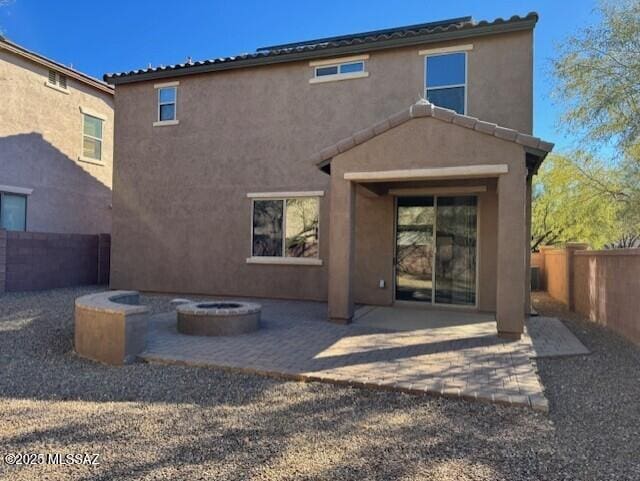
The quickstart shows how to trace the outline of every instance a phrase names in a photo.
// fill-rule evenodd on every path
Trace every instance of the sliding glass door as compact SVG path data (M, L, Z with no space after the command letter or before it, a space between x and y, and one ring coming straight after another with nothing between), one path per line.
M399 197L397 205L396 248L396 299L442 304L465 305L473 306L476 302L476 257L477 235L477 199L473 196L439 196L437 197Z

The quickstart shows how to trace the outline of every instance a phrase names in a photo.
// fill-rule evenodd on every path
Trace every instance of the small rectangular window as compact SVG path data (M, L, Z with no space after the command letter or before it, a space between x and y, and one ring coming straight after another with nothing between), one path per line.
M340 64L340 73L343 74L353 73L360 72L364 71L364 62L354 62L350 63Z
M158 120L159 122L176 120L177 87L164 87L158 88Z
M348 78L354 74L363 73L365 72L365 61L357 61L353 62L338 63L331 65L315 66L315 77L318 78L328 77L337 79L342 78Z
M83 149L82 156L86 158L97 160L101 160L103 133L103 120L88 114L83 114Z
M436 54L425 57L425 98L436 105L453 110L461 114L465 114L466 108L466 80L467 76L466 67L466 52L455 52L457 53Z
M299 197L286 199L257 199L253 201L252 257L276 257L315 258L319 257L319 234L318 230L319 222L319 199L315 197Z
M26 231L26 210L27 200L25 195L13 194L4 192L0 192L0 228L13 231Z
M67 80L66 76L54 70L50 69L48 73L48 77L47 82L51 85L58 87L65 90L67 89Z
M327 67L320 67L316 68L316 77L324 76L329 75L334 75L338 74L338 66L329 66Z

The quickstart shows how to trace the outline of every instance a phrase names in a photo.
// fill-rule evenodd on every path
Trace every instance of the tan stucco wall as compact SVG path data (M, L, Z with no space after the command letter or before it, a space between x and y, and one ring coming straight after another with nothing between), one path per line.
M327 296L329 178L308 161L313 153L412 104L423 94L424 58L418 55L419 46L372 53L367 65L368 78L309 85L313 70L306 61L176 78L180 83L178 91L178 126L152 127L156 114L156 94L152 81L116 86L116 141L114 181L114 212L112 258L112 287L161 291L300 298L325 300ZM531 32L520 32L456 42L475 45L469 55L468 114L530 133L532 108ZM250 203L247 192L300 191L325 190L321 203L320 240L321 266L277 266L245 264L250 252ZM455 153L472 160L477 152L505 142L482 135L482 141L467 143L465 136ZM441 131L424 146L430 150L439 142ZM443 162L434 156L422 160L424 166ZM394 208L382 200L379 207L388 215ZM374 229L373 224L358 224L357 229ZM448 43L429 44L428 49L452 45ZM393 229L392 222L381 229Z
M551 296L569 306L570 299L569 296L569 274L570 276L568 253L565 249L552 249L549 248L541 250L544 257L544 279L546 290Z
M68 95L45 86L48 75L48 68L0 48L0 89L2 100L0 104L0 184L34 189L27 201L27 230L60 233L108 233L111 229L111 202L113 135L113 96L67 77ZM78 160L82 147L82 106L108 118L103 125L103 153L104 165L94 165Z
M573 287L575 310L591 320L612 329L636 343L640 345L640 319L638 315L640 311L640 298L638 294L640 290L640 249L626 249L606 251L584 251L575 253L573 259L574 278Z
M342 177L345 172L360 172L431 167L447 167L460 165L505 164L524 175L524 152L521 146L431 118L413 119L346 152L335 157L332 162L332 176ZM393 299L393 265L391 261L394 249L394 196L373 197L360 187L356 199L356 261L354 290L356 302L376 304L390 304ZM498 197L496 190L496 179L470 179L466 180L414 183L411 187L421 185L425 187L486 186L487 192L475 194L478 198L478 310L494 311L496 307ZM386 286L383 290L377 286L380 279L385 280ZM512 283L525 284L523 279L512 279ZM402 188L404 184L397 184L393 188ZM523 242L521 250L527 249Z

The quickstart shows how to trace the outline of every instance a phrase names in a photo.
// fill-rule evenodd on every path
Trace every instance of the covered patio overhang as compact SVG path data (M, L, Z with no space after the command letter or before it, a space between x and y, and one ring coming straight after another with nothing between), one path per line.
M528 286L530 215L530 178L553 145L537 138L437 107L422 101L370 128L360 132L320 152L314 160L317 166L331 175L328 299L330 321L342 323L350 322L354 314L354 271L355 261L356 193L359 188L371 196L430 195L436 193L463 193L480 192L491 186L497 193L496 233L497 245L495 308L498 333L504 337L519 338L524 329L524 316L528 309Z

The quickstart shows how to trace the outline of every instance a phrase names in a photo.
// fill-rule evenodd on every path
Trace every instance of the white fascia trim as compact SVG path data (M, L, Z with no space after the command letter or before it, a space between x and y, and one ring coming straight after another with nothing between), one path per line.
M155 127L162 126L166 126L177 125L179 124L179 120L167 120L163 121L157 121L153 122L153 126Z
M360 78L364 78L369 76L369 72L353 72L355 73L340 74L330 75L319 77L310 78L309 83L314 84L330 82L335 81L347 80Z
M315 266L319 266L323 265L323 260L316 258L307 258L285 257L266 257L250 257L246 259L246 264L254 264L277 265L294 265Z
M309 66L313 67L320 66L340 64L345 63L349 63L359 61L364 61L370 58L370 54L364 54L362 55L352 56L327 59L311 61L309 62Z
M153 85L155 89L167 87L174 87L179 86L179 81L172 81L170 82L157 83Z
M302 192L299 191L295 192L272 192L252 193L248 193L245 195L249 198L262 199L281 199L301 197L323 197L325 193L324 191L306 191Z
M24 195L31 195L34 189L15 186L5 185L0 184L0 192L1 192Z
M473 50L473 44L464 44L466 45L461 45L446 47L431 49L426 49L418 51L418 55L422 56L427 55L441 54L450 53L460 52Z
M107 121L107 117L103 114L97 112L91 109L87 108L83 106L78 107L80 108L81 113L89 115L95 117L104 121Z
M442 179L468 178L477 177L492 177L507 174L509 169L507 164L489 164L487 165L473 165L449 167L418 169L395 170L383 171L359 172L348 172L344 173L344 179L357 182L377 182L394 181L417 180Z

